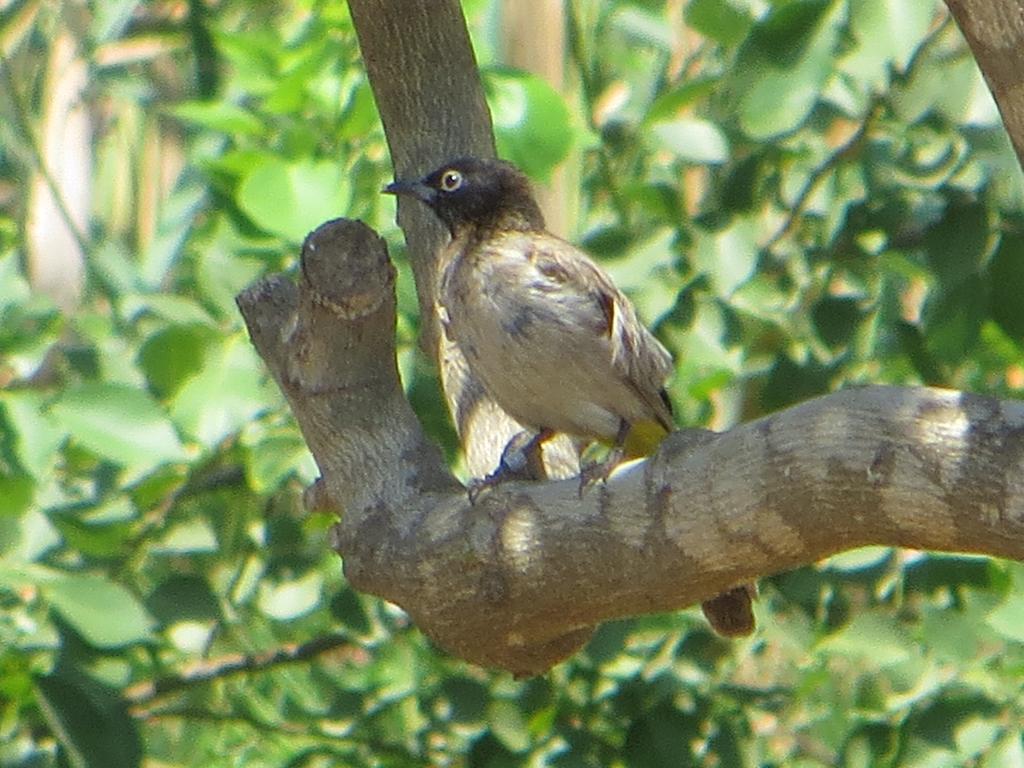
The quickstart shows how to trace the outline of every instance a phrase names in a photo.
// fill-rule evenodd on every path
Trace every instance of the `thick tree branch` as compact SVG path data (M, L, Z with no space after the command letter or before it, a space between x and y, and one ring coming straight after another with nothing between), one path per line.
M720 434L691 429L671 435L652 459L628 465L579 500L576 480L503 486L483 495L473 507L423 435L399 387L391 340L394 327L393 272L379 240L361 224L341 220L324 225L306 241L299 288L273 276L243 293L238 301L256 344L288 398L323 474L322 488L344 514L334 539L352 586L400 604L437 644L468 660L525 674L539 673L577 649L595 625L609 619L688 606L750 580L812 562L833 553L870 543L1024 558L1024 404L940 390L870 387L830 395Z
M304 243L299 288L282 276L272 276L246 289L237 300L253 342L286 397L320 469L319 496L344 514L404 504L411 487L419 494L461 488L450 473L437 446L427 441L399 383L394 344L395 322L394 268L388 259L383 241L364 224L340 219L320 226Z

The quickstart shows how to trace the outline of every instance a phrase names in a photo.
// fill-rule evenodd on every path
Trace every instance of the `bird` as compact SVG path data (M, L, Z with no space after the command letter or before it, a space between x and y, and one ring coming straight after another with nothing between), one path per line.
M428 206L452 236L442 256L438 300L441 324L489 395L506 413L533 433L529 440L511 441L526 455L557 433L565 433L585 442L599 441L612 447L606 459L583 469L580 489L607 476L622 459L647 454L675 427L666 385L674 369L672 355L641 322L634 306L603 269L582 250L549 232L526 175L514 165L503 160L463 157L451 159L418 180L397 180L382 191L412 197ZM498 481L515 469L507 448L499 467L488 479Z
M451 238L441 257L438 311L446 334L460 348L469 366L498 405L531 432L515 435L503 453L498 468L481 483L488 487L540 464L540 446L559 431L586 441L610 442L612 449L604 461L585 467L580 476L580 496L591 483L605 479L621 460L649 454L675 427L666 386L674 368L672 355L641 322L632 303L614 284L609 275L582 250L549 232L525 173L503 160L460 157L445 162L419 180L397 180L383 188L386 193L413 197L428 206L448 230ZM705 615L717 633L734 638L752 633L755 627L752 603L757 593L755 584L741 585L701 604Z

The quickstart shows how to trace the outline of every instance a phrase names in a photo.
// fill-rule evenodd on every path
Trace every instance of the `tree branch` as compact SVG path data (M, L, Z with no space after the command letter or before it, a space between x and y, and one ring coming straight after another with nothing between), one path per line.
M351 585L401 605L436 643L467 660L527 675L542 672L579 648L599 622L643 613L677 610L761 576L787 570L856 546L879 544L1024 558L1024 404L935 389L871 387L829 395L720 434L691 429L672 434L650 460L628 464L579 500L576 480L502 485L471 505L432 444L427 442L401 391L394 361L394 276L380 240L362 224L341 220L325 224L306 240L298 289L279 277L270 277L241 294L238 302L256 345L285 393L323 474L319 489L344 515L333 536Z
M237 654L210 660L194 665L180 673L131 686L123 692L124 698L131 705L136 716L150 712L145 707L161 697L220 679L243 673L263 671L282 664L304 661L345 646L352 645L352 639L339 633L317 637L300 644L290 644L267 652L248 655Z
M968 43L997 104L1020 163L1024 169L1024 4L1019 0L945 0L947 5Z

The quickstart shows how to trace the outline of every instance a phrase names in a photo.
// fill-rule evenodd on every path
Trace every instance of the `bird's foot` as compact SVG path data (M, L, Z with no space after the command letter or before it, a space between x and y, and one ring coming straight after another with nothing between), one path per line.
M541 444L553 434L547 430L535 433L524 429L512 437L504 449L497 468L485 477L471 480L468 484L468 495L470 503L474 505L481 492L507 482L516 480L533 481L546 478L541 452Z
M605 459L587 465L582 468L579 477L578 495L581 499L585 492L592 486L599 482L605 482L617 466L623 461L625 454L623 448L617 447L611 450Z

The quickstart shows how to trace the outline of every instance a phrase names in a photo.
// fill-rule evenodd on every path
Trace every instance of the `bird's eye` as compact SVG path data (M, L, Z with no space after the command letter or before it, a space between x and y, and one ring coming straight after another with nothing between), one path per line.
M464 179L463 175L459 171L451 168L442 174L440 182L440 187L443 192L453 192L457 190L462 186Z

